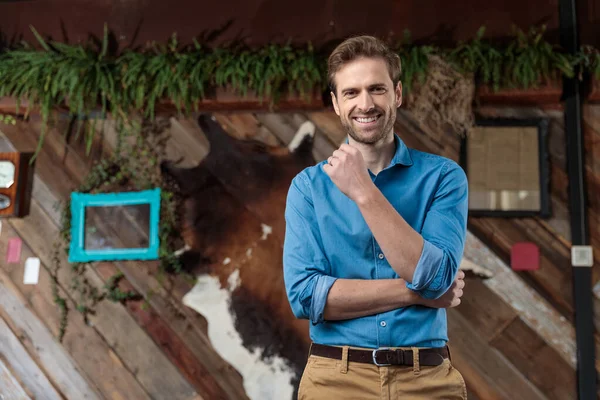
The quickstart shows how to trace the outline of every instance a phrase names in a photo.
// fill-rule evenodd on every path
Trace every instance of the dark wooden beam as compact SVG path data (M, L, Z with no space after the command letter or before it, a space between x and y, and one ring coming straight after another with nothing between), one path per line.
M569 178L569 193L572 245L589 245L589 231L586 198L584 142L582 126L582 91L581 84L576 78L570 79L564 78L563 94L565 102L565 124L567 151L567 167ZM579 399L596 399L596 380L593 311L592 276L592 268L586 267L574 267L573 272L573 288L575 307L575 315L577 354L577 383ZM578 25L576 0L559 0L560 38L562 47L571 54L575 54L579 49Z

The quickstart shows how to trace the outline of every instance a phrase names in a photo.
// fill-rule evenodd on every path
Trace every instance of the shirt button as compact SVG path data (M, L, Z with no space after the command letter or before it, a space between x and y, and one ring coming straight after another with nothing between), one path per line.
M380 258L378 259L383 259L384 258L384 254L383 253L379 253L378 257Z
M385 321L381 321L380 324L381 327L386 327L387 323Z

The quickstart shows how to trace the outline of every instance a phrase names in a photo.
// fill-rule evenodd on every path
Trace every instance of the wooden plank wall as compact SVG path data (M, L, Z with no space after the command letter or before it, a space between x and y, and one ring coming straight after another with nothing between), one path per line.
M70 312L69 327L64 343L69 349L81 368L87 372L88 379L96 385L104 398L177 398L188 399L200 396L185 375L165 355L166 351L161 348L171 345L178 357L185 360L186 352L176 353L182 349L166 339L175 336L163 327L163 337L149 336L161 332L159 321L151 318L156 316L141 310L141 303L137 304L137 320L128 309L119 304L104 302L98 308L96 315L89 317L93 328L83 326L80 333L76 327L82 325L81 316L74 312ZM57 214L45 211L53 208L56 201L65 198L76 185L73 177L81 179L86 170L83 163L76 164L75 150L60 144L61 137L56 131L49 135L50 142L38 159L36 170L42 184L36 188L46 188L44 197L34 195L31 215L22 220L11 220L5 224L5 238L9 235L11 229L24 240L25 249L40 257L44 266L38 287L23 287L23 291L37 294L47 290L50 305L52 299L49 282L44 276L50 262L52 239L57 236L58 225ZM28 126L23 125L3 130L14 145L21 150L28 149L35 143L37 131ZM71 309L75 309L76 301L68 286L70 279L68 267L63 270L59 275L60 288L64 290ZM209 373L202 377L199 391L208 398L226 398L218 384L212 392L202 390L207 383L214 382ZM104 285L107 276L90 270L85 273L89 281L97 287ZM57 334L58 315L53 311L51 321ZM196 371L204 371L192 362L187 365ZM145 317L146 327L138 324L140 315ZM181 317L183 326L194 326ZM230 398L244 398L242 394ZM79 396L68 396L68 398L83 398ZM20 282L18 275L13 282ZM143 330L150 325L153 329ZM44 313L40 313L40 318L44 318Z
M561 315L572 323L573 319L573 310L568 233L568 214L566 202L566 174L563 115L560 110L543 110L536 108L483 107L478 110L480 115L490 117L518 117L522 118L541 117L550 118L549 148L553 176L551 186L552 201L554 213L550 219L544 220L537 218L469 218L469 229L474 233L500 257L506 264L510 265L510 249L514 243L522 241L533 241L540 247L541 257L541 267L539 271L517 273L521 277L556 309ZM407 112L400 112L397 125L398 131L409 146L446 156L458 161L459 138L448 132L438 132L427 127L419 126ZM568 371L568 386L572 389L569 393L575 393L574 371ZM508 340L496 340L490 343L497 348L512 342ZM515 327L507 324L501 334L505 336L515 335L509 331ZM549 350L553 359L558 362L556 351ZM570 369L563 358L562 367L566 372ZM526 367L526 363L518 362L517 366L522 370ZM552 379L547 379L547 384L553 387ZM535 369L534 365L529 365L530 373ZM546 342L546 348L550 348L552 344ZM597 280L597 264L594 276ZM594 193L590 187L590 194Z
M166 287L155 277L156 264L144 269L137 263L102 263L85 274L94 285L101 286L115 271L122 271L126 278L121 288L134 290L143 295L154 293L149 298L150 310L144 312L141 301L125 304L103 304L96 315L90 318L92 326L86 326L76 311L70 314L68 331L62 346L58 346L72 365L73 375L89 386L89 398L159 398L169 392L169 398L245 398L239 376L210 347L203 318L181 305L181 299L190 286L182 281ZM463 305L449 312L449 325L455 363L465 377L472 398L575 399L574 369L561 355L519 316L519 312L476 278L470 278ZM54 337L58 332L60 316L54 304L50 284L51 247L61 219L54 204L66 197L84 177L92 162L84 156L82 144L74 141L66 143L59 131L51 131L38 162L32 213L28 218L6 222L0 240L0 248L5 248L6 238L20 236L24 242L24 257L37 255L43 262L39 285L22 285L22 272L15 268L2 267L4 283L42 325ZM469 221L471 225L505 261L510 244L526 237L540 242L544 246L542 273L519 274L568 319L571 312L569 269L561 263L568 251L565 236L565 216L560 190L555 188L562 180L553 181L553 202L560 204L554 219L539 222L534 219ZM299 114L245 113L216 114L217 119L233 137L257 139L271 145L287 145L299 125L308 119L318 127L313 154L317 161L324 159L346 138L336 115L326 111ZM423 130L405 113L400 112L397 125L398 131L409 146L457 159L459 146L457 139L448 134ZM186 145L173 151L178 154L186 153L191 166L200 161L208 151L205 137L196 133L193 119L172 123L172 130ZM11 143L21 151L35 147L40 122L1 128ZM38 361L43 355L32 343L16 335L57 392L68 398L84 398L70 396L50 367ZM63 271L59 276L59 290L74 310L77 300L69 287L70 271ZM551 139L560 143L560 115L554 114ZM14 320L4 312L2 316L14 332ZM540 365L551 366L551 372L541 373ZM99 143L102 152L110 151L110 145ZM560 145L554 144L556 157L560 157Z
M3 399L10 400L29 400L30 398L22 387L8 369L4 363L0 359L0 386L4 394L2 393Z

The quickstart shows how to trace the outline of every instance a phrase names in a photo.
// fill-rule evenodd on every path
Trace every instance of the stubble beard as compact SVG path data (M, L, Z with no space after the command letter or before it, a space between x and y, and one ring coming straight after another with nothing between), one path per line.
M373 145L386 138L389 133L393 131L393 127L396 119L396 111L395 106L391 106L387 114L379 110L375 113L381 114L381 118L389 118L384 123L383 127L379 128L376 134L371 136L365 137L362 136L353 129L353 121L351 117L341 119L342 125L346 132L355 142L368 145Z

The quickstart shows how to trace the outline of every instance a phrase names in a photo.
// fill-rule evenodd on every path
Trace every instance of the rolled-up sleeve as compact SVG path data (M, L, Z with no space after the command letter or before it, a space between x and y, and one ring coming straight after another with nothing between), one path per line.
M309 185L305 176L300 174L292 182L288 194L285 213L286 227L283 254L284 279L286 291L293 313L297 318L308 319L315 325L324 321L324 309L329 291L336 279L328 275L330 270L329 265L324 255L323 248Z
M455 279L464 250L468 209L468 185L466 176L462 168L455 163L449 162L444 167L440 175L440 183L424 222L421 232L424 242L422 253L415 269L412 282L407 284L408 288L416 292L422 297L432 299L439 298L449 289Z

